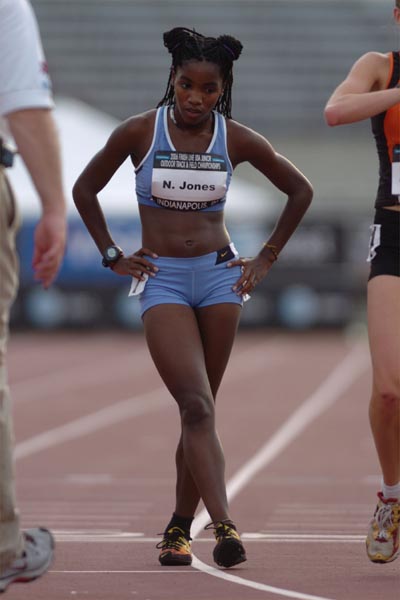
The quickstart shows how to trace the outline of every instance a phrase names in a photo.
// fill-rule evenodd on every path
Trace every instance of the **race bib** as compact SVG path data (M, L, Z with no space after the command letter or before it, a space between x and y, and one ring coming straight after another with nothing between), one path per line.
M175 208L181 210L199 210L217 203L224 198L227 190L227 164L223 156L210 153L203 154L183 153L172 151L157 151L154 156L152 176L152 192L153 200L158 204L167 208Z

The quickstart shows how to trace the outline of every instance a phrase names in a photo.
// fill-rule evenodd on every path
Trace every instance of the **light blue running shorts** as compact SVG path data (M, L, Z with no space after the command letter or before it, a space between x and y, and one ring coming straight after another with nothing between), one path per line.
M179 304L197 308L223 303L231 303L243 305L243 299L232 290L232 286L237 282L241 275L241 266L227 268L227 262L238 258L238 252L232 243L217 251L196 257L188 258L158 257L157 259L149 258L159 269L154 278L149 276L145 283L139 287L136 279L133 279L130 295L139 295L141 317L152 306L162 304ZM133 288L142 289L139 294Z

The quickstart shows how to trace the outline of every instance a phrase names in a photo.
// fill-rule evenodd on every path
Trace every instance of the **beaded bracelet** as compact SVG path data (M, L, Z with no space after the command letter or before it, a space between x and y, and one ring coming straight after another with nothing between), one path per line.
M278 250L277 246L268 243L264 243L263 247L268 248L271 252L273 254L275 262L277 259L278 261Z

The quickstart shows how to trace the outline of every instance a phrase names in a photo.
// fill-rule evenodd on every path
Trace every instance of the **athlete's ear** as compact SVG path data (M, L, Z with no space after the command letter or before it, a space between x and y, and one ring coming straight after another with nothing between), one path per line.
M176 72L174 68L175 67L171 67L170 71L171 79L171 84L174 85L175 83Z

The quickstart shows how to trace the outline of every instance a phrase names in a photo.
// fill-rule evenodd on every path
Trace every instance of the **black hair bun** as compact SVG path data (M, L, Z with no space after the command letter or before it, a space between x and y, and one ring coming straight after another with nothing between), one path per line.
M240 41L233 37L229 35L223 35L218 37L218 41L231 56L233 61L237 60L241 54L243 47Z
M196 34L195 32L187 28L183 27L176 27L164 33L163 36L164 45L167 49L169 53L173 53L175 49L187 42L189 38L193 38Z

